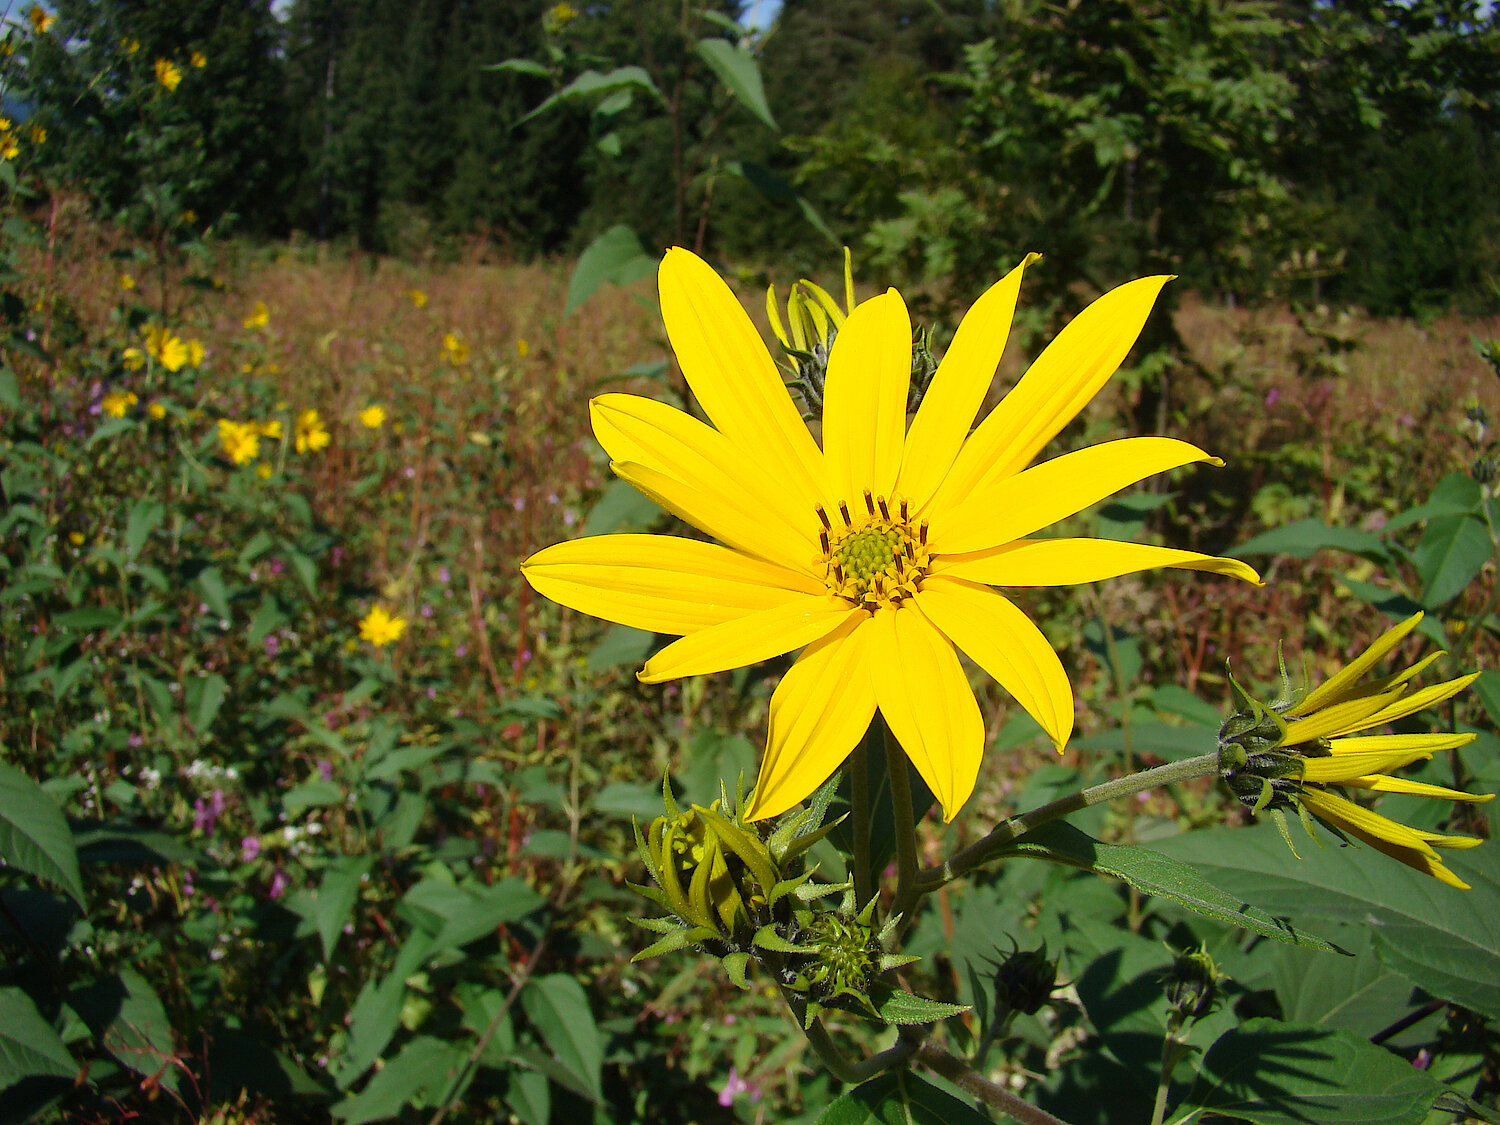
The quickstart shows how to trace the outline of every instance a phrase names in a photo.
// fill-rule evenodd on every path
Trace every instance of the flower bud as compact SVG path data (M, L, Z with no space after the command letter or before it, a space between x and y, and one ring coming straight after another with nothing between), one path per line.
M1218 983L1219 975L1212 959L1203 948L1177 954L1168 975L1166 993L1171 1009L1172 1020L1179 1026L1201 1019L1210 1013L1219 996Z
M1044 945L1035 950L1021 951L1017 948L997 966L994 976L995 1009L997 1018L1013 1013L1032 1015L1047 1003L1056 987L1057 964L1048 957Z

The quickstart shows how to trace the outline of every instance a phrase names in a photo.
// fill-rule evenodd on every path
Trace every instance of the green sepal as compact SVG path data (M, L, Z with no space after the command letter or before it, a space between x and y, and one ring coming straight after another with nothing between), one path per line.
M749 962L749 954L742 952L735 952L727 955L721 960L731 983L741 990L747 992L751 990L751 985L747 978L746 972Z
M680 810L671 789L669 771L664 771L662 784L664 807L668 816L674 819L680 815Z
M668 953L677 952L692 944L688 935L694 931L687 928L677 928L668 933L661 939L633 955L631 959L632 963Z
M846 881L838 884L822 883L808 883L798 887L794 890L793 894L800 902L811 903L830 894L841 891L846 891L853 885Z
M632 917L628 919L634 924L659 934L665 934L676 930L685 928L680 921L674 918L654 918Z
M782 937L776 930L776 926L773 922L762 927L753 936L752 943L755 947L769 951L790 954L800 954L808 951Z
M878 971L882 973L914 963L921 960L920 956L905 954L883 954L878 963Z
M877 985L870 990L875 1013L888 1024L907 1026L930 1024L969 1011L970 1006L947 1003L920 996L884 985Z
M796 891L810 880L815 872L815 868L805 872L801 875L791 879L785 879L777 883L768 896L768 906L773 906L784 897Z
M783 853L777 855L777 859L782 861L795 858L803 854L813 846L825 838L847 818L848 813L817 829L796 837L787 844Z
M656 887L641 885L626 881L625 887L669 911L673 909L670 901L666 894Z
M717 811L696 805L692 808L709 825L713 827L718 838L743 861L763 890L769 892L780 880L777 873L770 863L768 854L758 836L754 837Z

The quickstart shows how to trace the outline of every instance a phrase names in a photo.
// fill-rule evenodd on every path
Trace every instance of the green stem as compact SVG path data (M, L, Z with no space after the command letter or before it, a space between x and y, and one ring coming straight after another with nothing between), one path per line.
M820 1020L815 1019L805 1030L805 1035L822 1061L835 1076L845 1083L857 1085L882 1072L904 1063L917 1052L920 1041L907 1035L904 1030L893 1046L866 1059L857 1062L848 1058L832 1040Z
M877 716L876 720L882 728L892 802L893 826L897 849L898 881L891 909L891 914L905 919L911 916L919 895L915 818L909 781L907 758L885 720Z
M1215 752L1115 779L1083 790L1002 822L980 841L962 850L939 865L922 872L918 879L918 890L923 893L932 891L995 858L1020 836L1055 819L1094 805L1132 795L1158 786L1216 774L1220 756Z
M873 894L870 866L870 852L869 839L871 814L867 756L863 737L849 757L847 768L849 772L851 809L851 829L853 837L852 876L856 902L856 911L862 910Z
M931 1070L952 1082L967 1093L1000 1110L1011 1119L1024 1125L1068 1125L1062 1120L1023 1100L1007 1089L985 1078L963 1062L934 1043L926 1042L916 1051L916 1059Z

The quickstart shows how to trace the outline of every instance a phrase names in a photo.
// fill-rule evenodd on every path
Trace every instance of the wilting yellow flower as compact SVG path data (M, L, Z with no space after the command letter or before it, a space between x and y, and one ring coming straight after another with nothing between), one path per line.
M330 442L330 436L316 409L306 409L297 416L294 440L295 449L299 454L324 449Z
M751 819L770 817L798 803L841 766L878 711L951 820L974 789L985 738L985 723L954 646L1002 684L1062 749L1072 731L1074 706L1068 678L1046 639L1014 603L988 587L1068 586L1162 566L1258 578L1243 562L1168 548L1095 539L1027 537L1152 474L1213 457L1189 443L1155 436L1121 439L1025 468L1101 388L1135 342L1166 277L1135 280L1104 295L1071 322L973 433L969 431L996 372L1017 299L1024 263L983 295L965 317L908 430L906 420L914 341L906 304L892 289L851 311L830 350L819 449L743 307L711 267L685 249L671 249L660 266L659 290L666 331L684 374L711 425L657 401L613 392L592 400L592 425L618 476L724 546L683 537L611 534L551 546L527 559L522 571L537 591L571 608L642 629L682 636L650 658L638 678L651 683L753 664L799 648L803 651L774 693Z
M1391 776L1389 772L1473 742L1474 733L1360 734L1381 728L1453 697L1479 677L1477 672L1411 692L1411 680L1443 654L1435 652L1405 670L1362 683L1358 682L1414 629L1424 615L1419 612L1386 632L1362 654L1320 686L1299 699L1286 682L1278 699L1262 705L1234 684L1240 707L1221 730L1220 772L1233 792L1254 811L1294 808L1311 814L1339 833L1353 837L1413 868L1463 890L1469 887L1443 864L1434 848L1462 849L1477 846L1481 839L1409 828L1350 800L1335 790L1363 790L1370 793L1399 793L1465 802L1488 802L1494 794L1474 794Z
M144 334L146 351L167 370L174 373L180 370L189 361L189 348L182 340L163 327L152 325L145 329Z
M161 420L165 418L167 411L165 405L160 402L153 402L147 406L148 415L155 420Z
M169 91L174 91L181 84L182 74L180 68L170 61L164 58L158 58L155 62L154 66L156 82Z
M27 16L34 33L39 34L45 34L55 22L55 17L34 3L28 11Z
M136 286L136 282L132 275L128 273L124 273L119 276L118 283L120 288L124 290L133 290Z
M187 362L190 366L200 367L206 355L206 350L203 344L194 338L186 342L187 356Z
M389 614L383 607L376 604L358 624L360 638L367 641L376 647L382 647L400 639L406 627L406 622L403 618Z
M48 135L46 128L38 124L33 123L29 128L29 135L32 143L39 146L45 143Z
M190 53L189 60L191 66L199 69L204 68L207 64L207 58L202 52L194 50Z
M253 424L237 422L229 419L220 419L217 424L220 441L225 456L234 464L242 465L258 457L260 437Z
M122 364L126 370L135 371L144 367L146 357L142 349L132 346L124 349L122 353Z
M257 300L252 308L250 314L245 317L243 323L247 329L259 329L268 326L270 317L268 308L264 301Z
M415 308L424 308L428 301L428 297L423 290L416 288L411 288L406 291L407 296Z
M380 428L385 423L386 415L384 407L377 404L371 404L358 413L358 418L361 424L367 428L372 429Z
M123 418L131 407L137 404L139 400L137 395L133 392L110 391L101 398L100 405L103 413L114 418Z
M276 417L256 423L252 423L256 428L260 436L273 440L281 440L284 434L282 421Z
M470 357L470 347L454 332L445 333L442 344L444 356L448 363L458 366L466 364Z

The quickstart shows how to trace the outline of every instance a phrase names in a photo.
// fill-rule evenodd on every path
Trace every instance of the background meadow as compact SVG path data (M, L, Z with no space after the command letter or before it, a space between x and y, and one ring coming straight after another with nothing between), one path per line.
M733 5L502 5L482 17L458 5L115 5L73 0L8 19L0 411L0 1120L814 1122L838 1093L765 980L739 993L710 959L629 959L648 942L631 821L660 815L663 770L691 802L754 772L771 687L787 662L646 688L632 674L659 639L578 616L530 593L516 566L540 546L585 533L669 528L670 520L613 478L588 429L588 398L615 389L684 401L640 256L694 244L723 268L767 337L764 290L808 275L837 293L846 242L861 297L898 283L940 347L981 287L1038 249L992 403L1068 317L1105 287L1146 271L1180 272L1137 352L1056 448L1150 431L1202 444L1228 466L1180 471L1075 517L1065 530L1246 556L1268 586L1161 573L1019 597L1061 654L1079 699L1078 735L1061 761L1017 704L975 674L991 740L975 798L950 828L929 821L930 860L1007 814L1125 769L1210 751L1229 696L1225 673L1271 688L1278 655L1319 680L1416 607L1430 615L1403 655L1445 646L1445 669L1487 672L1442 718L1481 738L1416 776L1491 792L1500 785L1499 688L1489 417L1500 417L1495 213L1497 24L1471 5L876 5L787 3L771 36L743 38ZM941 892L910 945L924 994L976 1006L943 1033L971 1046L994 991L987 964L1044 943L1066 987L989 1049L991 1072L1074 1123L1149 1118L1171 949L1208 945L1226 976L1224 1005L1194 1044L1236 1027L1260 1054L1278 1023L1342 1033L1493 1108L1497 1060L1500 864L1487 844L1456 864L1476 890L1428 901L1416 875L1374 854L1285 845L1220 789L1199 781L1080 818L1101 840L1175 843L1239 893L1357 953L1352 959L1279 948L1118 884L1023 867ZM1432 921L1450 941L1429 957L1430 935L1361 925L1371 916ZM1391 796L1381 808L1427 828L1449 812ZM1459 809L1459 829L1488 836L1484 807ZM1029 52L1030 94L1015 89L1016 52ZM1420 1092L1389 1119L1427 1120ZM816 99L797 87L799 71L827 75Z

